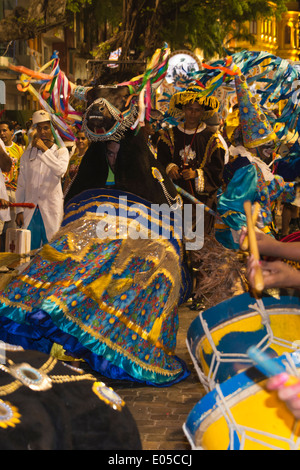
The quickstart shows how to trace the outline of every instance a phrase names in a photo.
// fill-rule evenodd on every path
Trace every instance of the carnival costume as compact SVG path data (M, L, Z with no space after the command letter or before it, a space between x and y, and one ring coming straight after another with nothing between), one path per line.
M50 244L44 246L26 270L19 276L1 293L0 320L0 339L11 344L18 344L27 349L37 349L47 353L53 353L53 344L59 344L67 356L83 359L96 371L106 376L134 380L155 385L169 385L187 376L186 366L175 356L176 336L178 325L177 309L180 301L184 299L188 278L183 270L181 241L174 233L171 239L148 240L146 236L149 232L150 214L151 224L160 227L159 216L151 211L151 206L136 196L110 190L93 190L82 194L72 200L66 210L62 228ZM97 225L102 222L98 212L106 209L115 209L119 221L118 234L102 239L97 236ZM138 206L143 215L137 220L142 223L146 238L137 240L126 236L128 228L136 217L134 209ZM103 219L111 228L116 219ZM125 204L128 196L128 210ZM131 205L134 210L130 216Z
M216 222L216 237L218 241L228 248L239 249L238 235L234 235L247 223L243 205L246 200L250 200L252 204L258 201L261 207L260 214L260 227L267 233L271 233L270 227L273 221L272 213L275 201L280 197L282 201L290 203L297 202L297 182L285 182L282 177L273 173L268 165L257 156L257 148L267 145L277 140L276 136L271 125L263 111L250 92L244 77L236 77L235 81L238 101L238 124L234 130L230 132L230 139L233 145L229 148L230 158L224 169L224 187L223 192L219 194L218 205L218 212L222 217L223 223Z
M221 186L223 173L225 152L223 141L219 138L218 133L214 133L207 129L205 123L201 122L195 130L185 130L184 122L180 122L177 126L165 129L160 132L160 138L157 145L157 158L166 167L167 174L174 165L181 169L190 168L197 171L197 178L186 181L181 178L175 181L177 185L198 199L208 207L212 209L216 209L216 195L219 187ZM195 86L191 86L185 91L176 93L171 97L169 108L169 114L178 120L182 112L182 107L188 103L198 102L202 108L202 112L200 117L200 121L208 118L217 112L219 104L217 99L213 97L202 97L202 88ZM207 220L205 227L206 232L211 231L213 223L213 218L206 214Z
M22 155L20 163L20 169L16 194L16 202L21 203L29 201L36 205L36 210L17 208L16 213L24 212L24 228L31 228L30 224L33 222L34 217L41 216L41 222L43 223L45 232L45 241L49 240L59 228L63 217L63 197L61 179L67 169L69 161L69 154L67 149L58 136L51 124L52 132L54 141L53 145L44 152L35 147L29 146ZM51 116L44 111L36 111L33 116L33 125L43 122L51 122ZM38 240L36 246L32 246L32 249L40 247L40 240ZM33 237L36 230L32 229Z
M98 376L80 367L73 367L43 353L36 351L26 351L21 348L2 344L0 350L0 450L22 450L138 450L142 449L139 433L135 422L125 403L121 398L112 388L105 385Z

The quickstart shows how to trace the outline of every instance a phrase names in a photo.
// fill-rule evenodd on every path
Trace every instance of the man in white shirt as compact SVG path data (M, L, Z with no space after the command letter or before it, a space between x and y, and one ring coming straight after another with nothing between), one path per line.
M20 168L16 193L16 199L17 203L26 202L34 203L36 206L35 210L25 208L17 210L16 224L20 227L26 228L31 231L31 250L36 249L48 242L60 227L63 216L63 197L61 179L68 167L69 159L69 153L62 141L59 144L57 135L52 124L50 115L45 111L41 110L34 113L32 117L33 126L36 127L37 133L32 142L21 157Z

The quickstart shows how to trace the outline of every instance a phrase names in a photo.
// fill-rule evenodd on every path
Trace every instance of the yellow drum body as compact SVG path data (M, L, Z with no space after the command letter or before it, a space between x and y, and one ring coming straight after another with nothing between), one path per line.
M208 391L213 389L217 383L222 383L239 372L246 369L252 365L252 361L247 357L247 351L250 346L254 345L266 351L272 356L279 356L286 352L292 352L300 348L300 300L298 296L282 295L278 297L264 296L259 302L248 294L243 294L223 302L212 308L199 313L198 317L192 323L188 331L187 344L199 376L200 380Z
M210 450L298 450L300 446L300 425L283 403L278 398L276 392L268 392L264 387L265 377L252 367L219 385L201 399L188 416L184 429L193 449ZM273 360L292 368L292 373L297 373L296 367L300 367L299 358L299 353L283 355Z

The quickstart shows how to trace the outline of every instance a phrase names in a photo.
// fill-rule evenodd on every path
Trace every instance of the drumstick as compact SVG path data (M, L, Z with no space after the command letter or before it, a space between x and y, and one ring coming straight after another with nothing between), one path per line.
M35 204L31 203L13 203L9 202L8 205L8 207L17 207L32 208L32 210L35 206ZM0 205L1 208L3 206L1 205Z
M257 202L254 203L254 208L252 216L253 225L255 228L260 208L260 204ZM241 245L241 250L245 251L248 250L249 246L249 243L248 234L246 234L244 239Z
M265 375L269 377L275 376L287 371L283 365L279 364L272 358L266 353L260 350L256 346L252 346L247 350L247 354L251 360L255 363L257 368ZM300 380L297 376L290 375L284 383L285 386L295 385L293 384L299 383Z
M244 201L244 208L246 216L249 242L249 246L250 252L253 256L256 261L259 261L260 257L257 244L256 236L252 220L251 201ZM264 286L264 282L261 267L257 266L255 271L254 280L254 286L255 290L259 293L263 290Z

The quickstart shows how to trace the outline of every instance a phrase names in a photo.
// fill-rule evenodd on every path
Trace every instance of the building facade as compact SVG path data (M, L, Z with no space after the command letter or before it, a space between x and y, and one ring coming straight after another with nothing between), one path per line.
M229 45L231 48L235 48L259 51L265 51L278 56L284 59L288 59L294 61L299 61L300 57L299 38L299 29L300 11L299 4L300 2L295 1L293 2L288 2L287 5L288 11L283 13L280 21L276 20L275 16L269 19L253 21L248 23L249 32L253 34L255 38L255 44L253 45L246 41L242 42L230 41Z

